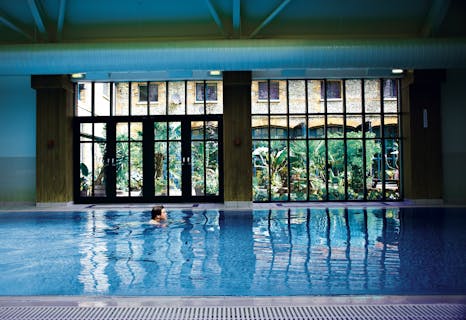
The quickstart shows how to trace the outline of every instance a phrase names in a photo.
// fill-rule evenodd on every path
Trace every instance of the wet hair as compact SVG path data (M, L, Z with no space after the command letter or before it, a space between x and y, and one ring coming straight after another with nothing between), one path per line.
M157 205L159 206L154 206L151 211L151 219L155 219L161 216L162 212L162 209L164 209L164 206L162 205Z

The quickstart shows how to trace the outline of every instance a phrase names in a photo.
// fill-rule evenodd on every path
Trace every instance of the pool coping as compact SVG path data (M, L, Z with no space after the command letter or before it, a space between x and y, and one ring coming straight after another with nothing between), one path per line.
M255 306L322 306L345 305L399 305L408 304L412 305L421 304L449 304L466 305L466 295L349 295L345 296L0 296L0 307L37 306L64 306L87 307L194 307L212 307L225 306L229 307L238 306L244 307Z
M271 209L280 210L306 208L314 209L331 208L406 208L427 207L431 208L436 207L441 208L454 207L465 208L466 204L447 204L439 202L421 201L408 201L380 202L282 202L260 203L251 203L232 206L225 203L164 203L163 205L169 210L191 210L195 211L212 210L223 210L231 212L249 210L264 210ZM5 212L59 212L107 210L150 210L156 203L112 204L84 204L64 203L28 204L0 203L0 213Z

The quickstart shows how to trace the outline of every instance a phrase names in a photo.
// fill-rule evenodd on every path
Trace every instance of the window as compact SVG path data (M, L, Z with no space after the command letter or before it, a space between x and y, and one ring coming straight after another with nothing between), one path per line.
M217 84L215 83L204 83L198 82L200 83L196 83L196 102L199 103L203 103L205 98L206 103L207 102L217 102L218 98L217 97Z
M327 94L325 97L324 87L325 89L325 81L321 81L321 98L323 101L326 97L327 101L329 99L342 99L342 82L339 80L327 80L326 83L326 88Z
M383 90L384 98L387 99L394 99L396 98L398 94L397 81L394 79L385 79L383 83Z
M270 92L270 101L278 101L279 99L279 82L277 81L269 81L271 82L264 81L260 81L259 83L258 81L258 90L259 92L258 99L267 101L269 98L269 90ZM269 84L270 83L270 91L269 88Z
M398 99L396 87L399 80L383 79L310 80L280 80L280 89L287 93L288 99L281 98L284 109L277 110L257 99L251 99L252 157L252 194L254 202L283 201L380 201L401 199L401 160L400 112L397 103ZM266 98L272 95L272 81L252 81L251 87L252 97ZM395 101L383 101L381 97L381 88L387 88ZM297 107L303 103L307 108ZM368 113L367 105L372 107Z
M156 84L150 84L149 87L149 101L152 102L158 102L158 85ZM148 86L146 85L139 85L139 102L147 102L147 97L148 93L147 90Z

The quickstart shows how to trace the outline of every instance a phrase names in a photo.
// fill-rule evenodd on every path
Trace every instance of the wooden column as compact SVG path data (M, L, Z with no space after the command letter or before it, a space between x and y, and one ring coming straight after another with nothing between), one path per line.
M42 76L32 76L31 81L31 85L36 91L36 116L37 120L36 137L36 203L58 203L69 202L73 200L72 166L73 160L72 136L73 134L72 126L73 112L73 87L67 76L63 75L46 75Z
M224 134L224 199L226 204L229 202L252 202L252 159L251 150L252 146L251 129L251 72L245 71L240 71L236 72L223 72L224 99L224 118L223 122Z
M443 198L442 154L441 135L441 84L445 78L445 73L441 70L421 70L409 75L404 81L402 94L403 118L403 134L405 138L403 157L404 169L404 195L406 199L438 200Z

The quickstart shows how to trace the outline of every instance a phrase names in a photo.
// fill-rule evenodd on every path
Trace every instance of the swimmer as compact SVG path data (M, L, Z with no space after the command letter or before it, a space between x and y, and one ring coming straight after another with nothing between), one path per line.
M151 211L151 219L149 223L154 224L159 224L167 219L167 214L166 209L161 205L157 205L159 206L154 206Z

